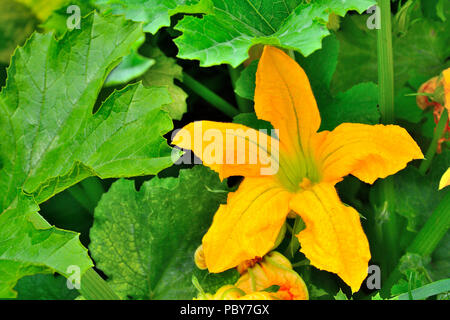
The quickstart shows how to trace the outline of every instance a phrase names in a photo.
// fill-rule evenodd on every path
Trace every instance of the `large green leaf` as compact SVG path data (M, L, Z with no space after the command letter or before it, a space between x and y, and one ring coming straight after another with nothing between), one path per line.
M162 86L167 87L171 97L171 103L164 106L164 110L168 111L172 119L181 120L182 116L187 110L187 103L186 105L187 94L179 87L174 82L175 79L182 81L182 67L177 64L175 59L165 56L163 52L157 48L153 47L149 47L145 52L146 56L154 60L155 64L143 75L142 79L145 86Z
M51 35L35 34L23 49L17 50L8 73L7 87L0 93L0 133L2 140L0 147L0 161L3 167L0 173L0 209L4 209L15 198L17 188L23 188L26 193L34 194L38 203L47 199L56 193L89 176L97 175L103 178L154 174L171 165L170 150L162 135L172 129L171 119L160 108L171 100L166 88L145 88L141 85L130 86L108 98L96 113L92 114L97 95L107 74L130 49L142 32L137 24L117 18L102 18L96 15L91 15L86 18L83 29L72 31L59 41L55 41Z
M91 239L90 250L97 265L110 279L110 284L118 294L125 298L138 299L191 299L197 294L191 282L192 274L198 278L205 291L211 292L226 281L233 281L236 273L232 271L219 275L210 275L205 271L198 270L194 263L194 252L201 242L202 237L210 226L213 216L219 205L225 201L229 189L225 182L221 182L217 174L202 166L197 166L192 169L181 170L178 178L155 178L143 184L137 192L133 181L121 180L114 183L111 188L102 198L95 212L95 221L90 233Z
M205 13L211 10L210 0L125 0L121 1L111 0L95 0L96 5L102 10L111 12L115 14L124 14L128 19L139 22L144 22L144 31L151 33L155 33L162 27L170 25L170 17L178 13Z
M170 96L166 88L145 88L141 85L133 85L113 94L93 113L94 105L105 78L111 70L130 49L135 41L143 34L140 25L117 17L103 18L93 14L82 20L83 28L67 33L59 42L50 34L35 34L24 47L16 51L8 71L7 85L0 93L0 176L0 238L0 260L2 264L2 275L1 295L13 295L10 290L21 276L53 271L65 274L67 265L76 264L84 271L92 262L79 242L77 234L51 228L38 214L36 205L23 204L22 193L32 195L37 204L87 177L97 175L103 178L154 174L171 165L171 151L162 135L172 129L172 122L162 106L170 102ZM28 221L33 218L42 222L39 230Z
M322 38L330 33L325 26L331 12L343 16L350 10L356 10L361 13L376 2L371 0L318 0L308 3L298 0L284 0L280 1L266 0L211 0L214 6L213 13L207 14L201 18L186 16L177 24L176 29L182 31L183 35L175 40L179 50L179 58L200 60L201 66L209 66L224 63L228 63L235 67L244 61L248 56L248 51L253 44L267 44L279 46L283 48L296 50L306 56L320 48Z
M0 214L0 298L12 298L17 295L12 289L20 278L38 273L46 273L57 272L67 277L68 266L78 266L81 274L93 265L85 248L81 245L78 234L62 230L52 227L37 213L38 207L32 198L20 194L9 207Z
M446 23L424 19L417 19L410 25L405 34L394 32L393 43L394 48L395 84L396 90L400 90L410 78L418 75L430 78L437 75L444 69L450 66L450 45L450 35L448 31L450 24L450 20ZM332 89L334 93L344 91L359 83L368 81L377 82L378 78L377 55L377 30L371 30L367 28L366 17L348 16L344 20L337 34L341 47L337 69L332 82Z

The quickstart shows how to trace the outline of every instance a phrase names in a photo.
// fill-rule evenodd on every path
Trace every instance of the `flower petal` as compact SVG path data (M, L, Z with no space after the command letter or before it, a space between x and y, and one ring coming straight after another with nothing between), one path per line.
M221 205L214 217L212 225L203 239L203 245L206 264L210 272L218 273L236 266L244 261L264 256L273 246L289 211L288 204L291 194L283 190L273 178L268 177L260 178L245 178L236 192L229 194L227 205Z
M439 190L441 190L446 187L450 185L450 167L449 167L442 177L440 181L439 188Z
M447 69L442 72L443 76L444 88L444 92L445 108L448 110L449 114L449 120L450 118L450 68Z
M306 229L300 232L297 236L301 245L301 250L315 267L338 274L351 288L353 292L358 291L367 274L369 261L371 256L367 239L362 229L358 212L354 209L341 203L333 184L327 183L320 183L309 189L300 192L293 197L290 202L290 208L301 216L306 225Z
M309 81L303 69L291 58L281 50L270 46L265 46L263 53L258 66L256 78L255 103L255 110L258 118L271 122L274 128L279 130L280 145L280 150L288 148L287 153L296 154L300 154L308 149L310 137L316 133L320 126L320 116L316 101L313 95Z
M397 172L405 168L408 162L415 159L422 159L423 155L419 147L404 128L394 125L369 125L349 123L343 123L331 132L322 132L316 147L317 157L321 163L323 175L322 179L326 182L336 182L342 179L345 175L351 174L363 181L372 184L377 178L384 178Z
M254 177L263 175L268 176L276 174L279 168L278 151L278 140L260 131L239 124L208 121L198 121L189 124L176 133L171 143L181 148L192 150L203 162L203 164L218 172L221 179L231 176L239 176Z

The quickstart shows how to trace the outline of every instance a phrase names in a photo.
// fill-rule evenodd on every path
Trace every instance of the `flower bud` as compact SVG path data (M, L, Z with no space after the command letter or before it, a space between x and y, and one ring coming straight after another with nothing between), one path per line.
M421 85L421 86L418 91L419 94L429 94L434 95L435 92L437 87L440 82L439 77L433 77ZM416 98L417 105L423 110L425 110L430 107L434 107L436 103L432 101L429 96L422 95L418 95Z
M196 250L194 256L194 260L195 264L200 270L204 270L207 269L206 263L205 260L203 247L201 244Z
M288 300L307 300L309 295L307 288L301 277L292 269L292 265L287 258L277 252L272 252L265 256L263 260L257 263L252 267L247 269L235 285L236 286L248 294L255 292L261 292L273 286L277 286L280 288L275 292L268 292L271 297L275 299Z

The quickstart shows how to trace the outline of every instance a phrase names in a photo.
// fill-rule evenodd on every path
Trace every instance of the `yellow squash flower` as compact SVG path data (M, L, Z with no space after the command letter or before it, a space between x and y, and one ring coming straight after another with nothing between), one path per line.
M441 190L450 185L450 167L449 167L442 177L440 181L439 188L439 190Z
M255 108L257 118L269 121L278 132L279 157L274 157L279 164L278 173L271 175L261 175L261 168L267 164L260 161L256 164L237 164L224 161L220 163L208 161L205 150L227 148L224 139L216 139L207 144L194 134L196 126L201 125L204 130L213 129L226 135L228 129L243 129L251 133L255 130L239 124L202 121L189 124L174 137L172 143L184 149L191 149L208 166L219 173L221 179L231 176L245 176L238 190L228 195L227 204L220 206L214 217L212 225L202 240L206 265L210 272L218 273L236 266L244 261L263 256L273 248L278 234L290 212L300 215L307 227L297 235L301 245L301 250L314 266L338 274L356 293L367 274L368 262L371 256L367 239L362 229L358 212L340 201L334 185L350 173L368 184L391 175L406 167L410 160L423 158L423 153L405 129L395 125L369 125L350 123L342 124L332 131L318 132L321 121L319 111L306 74L297 63L281 50L266 45L259 63L256 77ZM258 151L267 151L273 140L262 145L246 136L239 138L249 142L247 146L258 144ZM186 138L186 132L190 133L191 140ZM245 159L251 157L246 153Z

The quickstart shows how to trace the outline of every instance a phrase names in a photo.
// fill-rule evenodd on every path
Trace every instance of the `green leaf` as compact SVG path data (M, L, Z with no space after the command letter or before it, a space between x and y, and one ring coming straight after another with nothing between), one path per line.
M417 232L422 227L433 212L442 198L443 194L438 192L438 185L439 183L437 179L432 179L428 176L424 176L420 174L417 168L413 167L409 167L395 175L394 181L396 194L396 212L408 219L407 229L410 231Z
M423 19L419 19L412 22L405 34L397 34L394 29L393 37L395 76L395 90L400 90L412 76L420 75L429 78L437 75L444 69L450 66L450 48L447 43L450 43L449 24ZM332 82L332 93L344 91L359 83L370 81L376 83L378 79L377 64L377 44L376 40L377 30L368 29L366 23L367 17L359 16L349 16L344 19L340 29L336 34L340 42L341 47L337 69Z
M179 87L173 83L175 79L182 81L183 73L182 67L177 64L175 59L165 56L163 52L157 48L153 47L149 47L145 52L146 56L154 60L155 64L143 75L142 79L145 86L163 86L168 89L171 99L171 103L164 106L163 109L167 111L172 119L181 120L182 116L187 110L186 100L188 95Z
M341 289L339 291L334 297L335 300L349 300L347 296L343 293Z
M216 173L202 166L197 166L192 169L181 170L178 178L154 178L144 183L138 192L133 181L121 180L114 183L109 191L104 195L95 211L95 219L90 235L92 241L89 248L98 267L108 276L111 287L123 298L140 299L192 299L197 293L192 283L192 275L196 276L205 291L214 292L221 285L235 281L236 271L230 271L224 274L214 275L198 270L194 263L194 253L211 223L214 214L220 204L225 202L228 189L226 182L221 182ZM214 192L210 190L220 190L225 192Z
M122 1L110 0L94 0L95 4L103 11L111 12L114 14L122 14L126 16L126 18L137 22L144 22L144 31L154 34L162 27L166 26L170 26L170 17L178 13L208 13L211 9L211 5L210 0L126 0Z
M332 97L330 91L330 86L332 78L335 72L338 61L339 49L339 42L334 34L324 38L322 48L306 58L299 56L298 55L297 60L307 74L316 99L320 108L329 104L332 102Z
M409 88L405 87L400 89L398 93L395 98L395 102L396 118L405 120L416 124L420 122L424 118L424 114L422 110L418 106L416 102L416 96L408 96L409 94L413 94L417 92Z
M200 66L208 66L226 63L236 67L247 59L250 47L257 44L267 44L295 50L306 56L310 54L321 47L321 40L330 32L325 28L330 12L344 16L348 10L356 10L361 13L377 2L369 0L319 0L309 3L303 3L298 0L285 0L275 2L271 0L211 0L214 6L213 13L207 14L201 18L186 16L176 25L176 29L184 33L174 41L179 49L179 58L200 60Z
M17 300L73 300L79 296L79 292L75 289L72 290L68 289L66 282L67 280L62 276L46 274L39 274L31 276L27 276L19 280L15 288L14 288L18 293Z
M429 265L427 265L427 269L432 279L435 280L450 278L450 233L447 232L443 239L441 241L439 245L433 253L431 261Z
M240 76L236 82L235 91L238 95L242 97L254 101L254 96L256 85L256 74L259 60L251 62L242 72Z
M413 300L418 300L425 299L432 296L436 295L450 292L450 279L446 279L431 283L416 289L411 292L411 297L412 295ZM410 300L409 294L404 294L400 295L394 299L401 300Z
M377 105L378 103L378 92L377 85L370 83L362 83L355 86L344 93L338 93L332 103L327 105L322 105L320 109L322 120L321 129L326 130L331 130L338 126L339 124L348 122L352 123L375 124L379 123L380 115Z
M38 207L32 198L20 194L0 215L0 298L14 298L16 294L13 289L20 278L38 273L50 273L57 272L67 277L68 266L76 266L80 268L80 274L84 273L87 269L93 266L85 248L81 245L78 234L72 232L61 230L51 226L37 213Z
M0 210L5 209L15 197L17 188L22 188L26 193L34 195L37 202L42 202L57 193L89 176L97 175L103 178L154 174L171 165L171 151L162 135L173 129L171 120L161 107L171 101L166 88L145 88L141 85L133 85L111 95L94 115L92 111L99 91L107 74L130 49L133 44L142 34L138 25L115 17L103 18L96 15L90 15L83 20L84 27L66 34L59 42L50 35L35 34L14 56L8 74L7 85L0 94L0 133L2 140L0 147L0 161L3 165L0 175Z
M132 80L137 78L143 75L149 68L155 64L155 60L143 56L138 53L139 48L145 41L145 35L142 35L140 39L137 40L133 46L131 53L123 58L121 62L108 76L105 82L104 86L116 86L121 84L125 84Z
M106 76L142 35L139 25L117 17L102 18L92 13L82 21L83 28L66 33L58 42L51 34L35 34L24 47L16 51L8 71L7 86L0 92L0 164L0 238L0 257L2 264L0 296L15 296L11 289L22 276L46 272L56 272L66 275L67 265L79 265L82 273L92 264L84 248L80 244L77 234L52 228L37 212L37 206L24 205L19 191L33 196L35 203L41 203L55 194L90 176L97 175L103 178L154 174L171 165L171 151L162 135L171 130L173 126L170 117L160 108L171 101L166 88L145 88L141 85L133 85L112 94L93 115L93 108Z
M0 18L1 22L0 27L0 63L9 64L12 53L18 45L22 45L35 29L38 23L38 20L30 9L24 5L10 0L0 0L0 6L2 9L0 12Z

